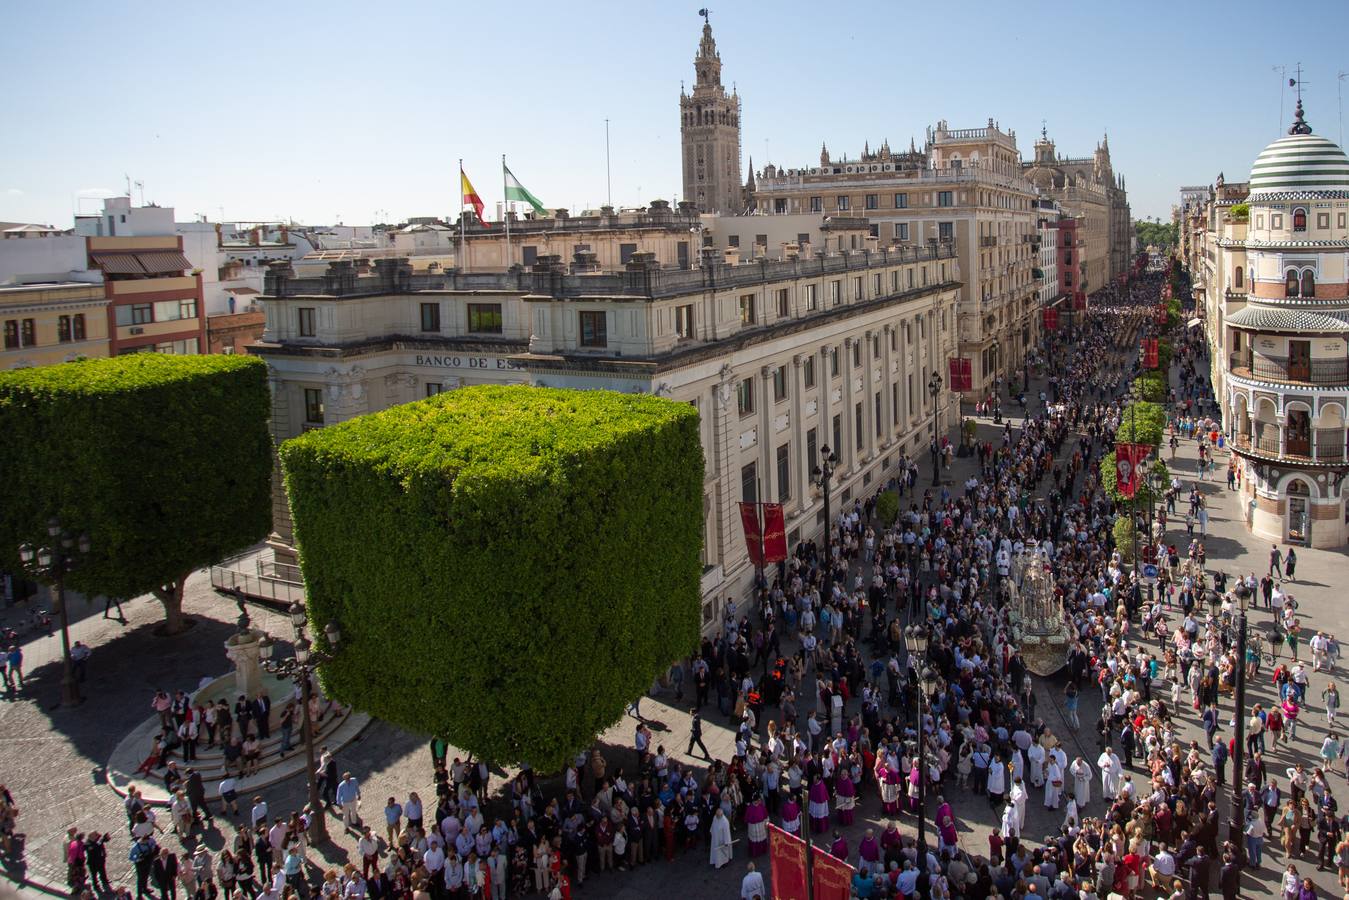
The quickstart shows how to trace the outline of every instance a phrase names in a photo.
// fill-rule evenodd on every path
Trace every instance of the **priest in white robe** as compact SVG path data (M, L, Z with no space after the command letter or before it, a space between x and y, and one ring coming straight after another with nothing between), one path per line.
M1106 803L1112 803L1118 795L1123 768L1111 747L1107 747L1099 757L1097 763L1102 783L1103 798Z
M1010 792L1009 799L1016 809L1018 825L1018 832L1024 830L1028 793L1020 777L1014 779Z
M1045 798L1044 802L1046 809L1055 810L1059 807L1063 786L1064 772L1059 766L1056 759L1051 757L1046 764Z
M1031 785L1038 789L1044 785L1045 777L1045 766L1046 754L1044 749L1039 743L1032 743L1026 753L1028 759L1029 779Z
M1069 772L1073 779L1073 792L1078 808L1085 808L1090 801L1092 770L1090 765L1079 755L1069 767Z
M715 813L710 829L710 862L717 870L730 862L732 857L732 845L730 823L722 810L718 808Z

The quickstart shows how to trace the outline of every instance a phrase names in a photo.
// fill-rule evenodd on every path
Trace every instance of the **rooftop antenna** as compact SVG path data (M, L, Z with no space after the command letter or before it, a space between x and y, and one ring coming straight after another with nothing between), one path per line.
M1284 84L1283 79L1286 78L1287 68L1285 65L1274 65L1271 69L1281 75L1280 110L1278 124L1278 131L1282 131L1284 127Z
M129 200L132 195L132 186L131 179L129 175L124 173L124 177L126 182L126 195Z
M144 182L139 180L134 182L135 188L139 191L140 199L140 206L144 207L145 204L144 199Z
M1342 92L1342 87L1344 79L1349 77L1349 73L1343 72L1337 73L1337 101L1339 117L1339 142L1342 149L1344 143L1343 134Z

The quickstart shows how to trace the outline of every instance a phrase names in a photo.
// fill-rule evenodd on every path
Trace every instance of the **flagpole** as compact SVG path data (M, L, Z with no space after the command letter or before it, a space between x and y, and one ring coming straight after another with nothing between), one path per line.
M463 193L464 175L462 167L462 157L459 160L459 169L461 177L461 182L459 192L461 196L460 211L460 230L461 234L460 253L460 258L457 262L457 267L461 272L467 269L467 252L465 226L465 219L463 211Z
M503 218L505 222L505 266L508 271L511 266L510 233L509 225L510 203L509 195L507 191L506 171L506 159L503 152L502 157L503 197L505 205L503 211Z

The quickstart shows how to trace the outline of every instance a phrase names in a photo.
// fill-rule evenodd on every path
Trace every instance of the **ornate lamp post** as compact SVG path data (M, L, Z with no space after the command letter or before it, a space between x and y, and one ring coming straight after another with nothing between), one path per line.
M906 647L909 655L909 667L917 685L917 763L919 770L919 782L917 839L920 873L926 866L926 783L928 779L924 727L924 718L927 695L935 679L934 674L926 664L929 635L925 624L911 624L904 630Z
M91 544L87 534L76 535L64 529L57 518L48 520L47 531L51 541L49 546L36 547L26 542L19 547L20 560L25 569L40 580L51 583L55 590L55 603L59 617L63 652L63 668L61 686L61 706L71 707L82 703L82 698L74 673L69 634L69 621L64 588L65 575L76 565L80 557L90 553Z
M820 448L819 462L811 470L811 482L822 489L826 527L824 546L825 576L823 601L827 603L832 594L832 559L830 545L832 530L831 507L831 483L838 460L837 454L826 444Z
M307 616L304 608L297 602L289 607L288 614L295 634L294 657L282 660L269 659L262 661L262 667L271 674L292 680L301 690L301 724L307 764L307 781L310 807L313 813L310 825L311 842L315 844L328 840L327 826L319 792L319 786L315 769L314 732L309 710L312 694L312 680L319 666L333 660L341 638L341 633L336 622L331 621L324 627L324 636L328 646L328 650L316 649L306 634Z
M932 486L940 485L940 448L938 440L938 432L939 428L938 421L939 415L938 398L943 386L943 380L939 373L934 370L928 382L928 388L932 403L933 411L933 477Z
M1234 702L1236 723L1233 759L1232 796L1232 811L1229 826L1229 839L1235 848L1238 863L1245 863L1244 816L1242 793L1244 784L1246 658L1248 633L1247 620L1247 611L1252 592L1240 578L1233 592L1239 602L1239 615L1237 629L1237 650L1238 654Z

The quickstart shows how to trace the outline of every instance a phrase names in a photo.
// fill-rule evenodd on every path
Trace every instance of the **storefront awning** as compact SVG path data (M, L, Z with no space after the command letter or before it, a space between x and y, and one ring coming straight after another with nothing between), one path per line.
M145 274L134 253L91 253L93 261L106 273L113 274Z
M181 273L192 268L192 263L179 251L152 251L150 252L141 252L136 254L137 259L146 273L153 274L173 272Z

